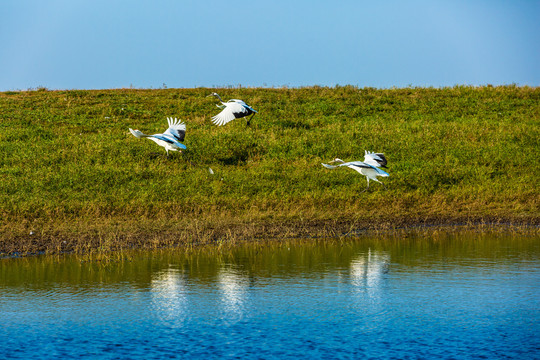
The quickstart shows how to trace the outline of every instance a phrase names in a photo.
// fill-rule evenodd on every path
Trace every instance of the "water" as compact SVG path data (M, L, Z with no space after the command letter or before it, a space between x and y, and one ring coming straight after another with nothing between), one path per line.
M456 237L345 240L341 241L294 241L272 245L244 245L228 250L213 248L200 250L113 254L103 258L87 256L38 257L0 260L0 358L193 358L329 359L378 358L393 359L529 359L540 358L540 238L469 235Z

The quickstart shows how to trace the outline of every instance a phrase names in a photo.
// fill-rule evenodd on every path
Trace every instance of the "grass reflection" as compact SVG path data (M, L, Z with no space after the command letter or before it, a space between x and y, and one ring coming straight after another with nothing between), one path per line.
M377 280L373 277L398 265L427 270L433 262L445 259L449 262L480 258L500 262L537 261L540 253L540 238L536 236L523 236L497 233L487 234L470 233L466 234L439 233L428 237L420 233L408 233L373 237L322 240L304 239L275 242L241 243L231 246L206 246L189 249L101 253L82 255L59 255L4 259L0 261L0 287L27 286L45 289L54 284L76 287L124 283L142 289L171 286L180 286L181 279L188 278L192 282L212 284L217 281L222 288L225 299L232 307L239 304L242 291L249 284L250 278L266 278L274 276L293 277L299 275L323 278L325 273L336 270L351 273L352 277L368 283Z

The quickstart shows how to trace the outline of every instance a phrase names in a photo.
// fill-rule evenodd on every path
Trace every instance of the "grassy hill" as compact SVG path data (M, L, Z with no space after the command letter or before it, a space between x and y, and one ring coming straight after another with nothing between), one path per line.
M240 98L259 111L248 128L242 118L218 128L209 119L219 111L215 97L205 97L216 89L96 90L2 92L0 99L0 252L84 250L99 248L152 247L252 237L324 235L331 236L366 228L381 229L429 223L443 224L481 222L539 224L539 190L540 88L509 86L499 87L409 88L384 90L346 86L333 88L315 87L292 89L229 88L216 90L225 99ZM387 156L390 178L381 178L387 189L372 181L370 191L365 193L366 178L347 168L328 170L320 165L337 157L346 161L363 159L364 149L383 153ZM165 131L168 116L178 117L187 124L186 152L165 157L165 150L149 140L132 137L129 127L151 134Z

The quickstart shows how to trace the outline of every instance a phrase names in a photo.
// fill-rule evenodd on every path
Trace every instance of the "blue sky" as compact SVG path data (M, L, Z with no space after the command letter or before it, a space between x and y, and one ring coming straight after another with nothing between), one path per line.
M513 84L540 86L540 1L458 0L365 1L359 0L277 0L267 1L159 0L149 1L127 0L1 0L0 8L0 91L45 87L52 89L160 88L165 85L169 88L239 86L292 87L313 85L332 86L338 84L381 88L414 86L495 85Z

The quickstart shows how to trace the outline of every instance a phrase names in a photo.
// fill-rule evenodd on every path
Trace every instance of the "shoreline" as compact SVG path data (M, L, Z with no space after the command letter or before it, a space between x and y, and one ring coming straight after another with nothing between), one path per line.
M16 235L8 240L3 235L0 244L0 258L8 258L41 255L55 255L69 253L85 254L134 250L150 251L160 249L188 249L207 246L234 246L245 243L270 242L278 242L294 239L303 239L316 241L325 240L340 240L365 237L412 236L434 236L442 234L454 234L472 232L540 236L540 219L534 218L526 221L494 219L454 219L450 220L402 221L392 223L385 221L380 222L338 221L312 221L281 223L283 222L239 224L200 229L195 233L188 229L176 229L147 232L140 229L132 232L122 232L115 228L105 232L103 228L95 227L89 228L87 232L68 233L60 230Z

